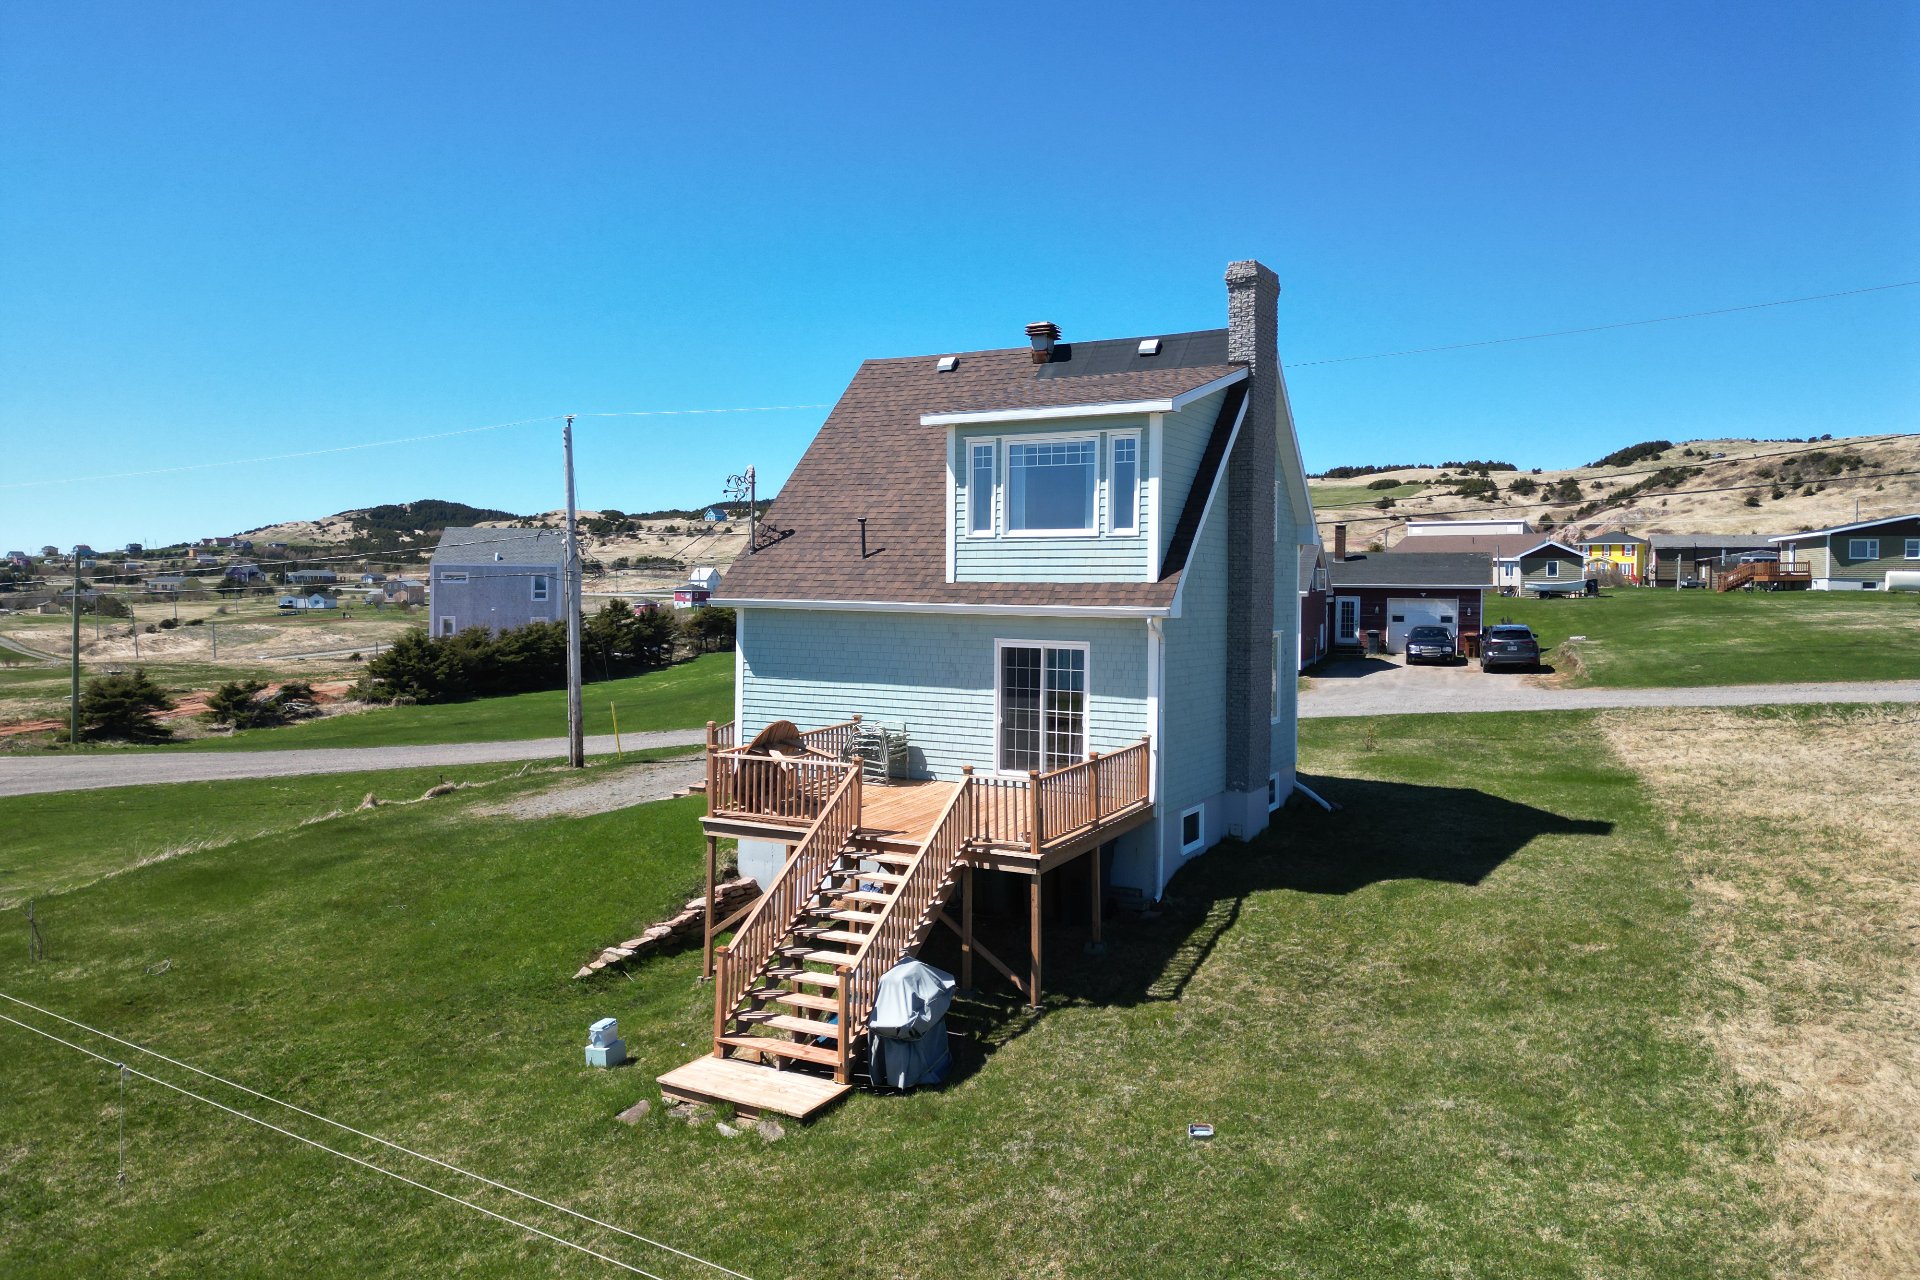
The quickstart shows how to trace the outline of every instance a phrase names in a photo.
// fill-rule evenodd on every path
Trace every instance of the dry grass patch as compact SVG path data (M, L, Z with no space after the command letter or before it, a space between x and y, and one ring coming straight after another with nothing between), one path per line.
M1779 1155L1767 1176L1780 1200L1783 1221L1798 1219L1816 1275L1894 1278L1920 1274L1920 969L1920 713L1864 707L1799 714L1695 711L1605 716L1604 733L1621 758L1634 763L1668 813L1675 844L1692 879L1695 913L1708 940L1712 976L1731 987L1734 998L1712 1017L1707 1033L1730 1068L1772 1102L1766 1110Z

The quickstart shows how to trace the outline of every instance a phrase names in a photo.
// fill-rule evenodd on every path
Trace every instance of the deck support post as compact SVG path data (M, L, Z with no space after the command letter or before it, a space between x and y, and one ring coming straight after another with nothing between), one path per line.
M717 862L717 838L709 834L705 839L705 911L702 980L711 980L714 975L713 941L716 931L715 912L716 908L715 897Z
M1028 1002L1031 1007L1039 1007L1041 1000L1042 978L1041 911L1043 884L1043 877L1036 868L1035 874L1031 877L1029 894L1030 902L1030 940L1031 962L1028 994Z
M1087 949L1089 954L1099 955L1105 951L1102 936L1102 847L1097 844L1091 849L1089 862L1091 877L1090 904L1091 911L1090 940Z
M973 917L975 890L974 867L969 863L964 867L962 875L963 898L962 902L960 940L961 944L961 988L970 992L973 988Z

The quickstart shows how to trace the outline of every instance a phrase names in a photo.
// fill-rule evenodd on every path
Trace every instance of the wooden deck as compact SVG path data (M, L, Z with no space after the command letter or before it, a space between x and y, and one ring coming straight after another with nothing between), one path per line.
M864 788L858 833L912 850L925 843L959 784L932 780L913 780L882 785L870 784Z

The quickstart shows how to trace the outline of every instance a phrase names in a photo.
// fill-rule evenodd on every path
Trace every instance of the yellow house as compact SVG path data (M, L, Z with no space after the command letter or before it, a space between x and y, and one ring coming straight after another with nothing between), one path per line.
M1576 545L1589 566L1614 565L1636 586L1647 581L1650 545L1647 539L1618 530L1597 533L1578 541Z

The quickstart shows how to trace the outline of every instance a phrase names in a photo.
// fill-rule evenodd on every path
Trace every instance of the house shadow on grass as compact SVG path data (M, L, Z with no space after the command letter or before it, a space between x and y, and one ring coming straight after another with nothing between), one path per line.
M1176 874L1156 914L1107 916L1102 954L1088 955L1090 888L1084 859L1051 876L1046 889L1043 1008L1034 1011L987 964L975 962L976 991L963 994L953 1009L954 1080L963 1079L1036 1024L1047 1007L1132 1005L1178 1001L1254 895L1276 891L1345 896L1385 882L1413 879L1477 887L1537 837L1563 835L1605 838L1615 829L1609 821L1577 819L1472 789L1301 775L1303 783L1343 808L1330 814L1306 803L1289 806L1267 831L1249 843L1228 840ZM999 910L989 898L975 916L980 942L1017 970L1026 965L1025 910ZM958 974L959 942L949 931L938 928L921 953L926 962Z

